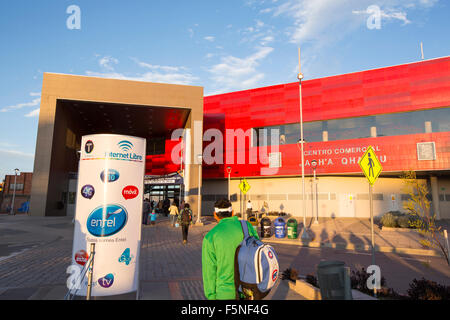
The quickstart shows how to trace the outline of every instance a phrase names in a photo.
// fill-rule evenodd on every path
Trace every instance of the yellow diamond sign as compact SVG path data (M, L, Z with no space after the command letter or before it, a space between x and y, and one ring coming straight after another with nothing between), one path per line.
M240 190L241 190L244 195L249 191L250 187L250 186L246 180L244 179L239 185Z
M382 170L382 167L372 147L370 145L358 163L365 175L371 185L375 184L374 183L377 179Z

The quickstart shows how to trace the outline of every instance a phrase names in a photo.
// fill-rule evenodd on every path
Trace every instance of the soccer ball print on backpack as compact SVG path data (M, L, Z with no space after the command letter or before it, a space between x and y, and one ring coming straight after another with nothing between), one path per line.
M242 293L246 300L259 300L267 296L278 280L279 272L279 267L278 258L274 250L271 246L264 243L249 234L247 221L241 220L241 225L243 230L244 236L243 240L236 250L235 257L235 283L237 294Z

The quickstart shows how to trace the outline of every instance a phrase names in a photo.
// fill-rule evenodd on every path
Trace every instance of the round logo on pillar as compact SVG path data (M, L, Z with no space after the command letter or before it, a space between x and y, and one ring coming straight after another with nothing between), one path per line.
M85 152L89 154L90 153L92 152L94 148L94 144L92 140L88 140L85 144Z

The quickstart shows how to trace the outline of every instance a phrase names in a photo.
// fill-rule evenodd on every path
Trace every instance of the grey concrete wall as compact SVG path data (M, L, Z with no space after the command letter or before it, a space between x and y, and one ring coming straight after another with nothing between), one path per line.
M69 119L57 107L58 99L151 106L175 108L174 107L187 108L191 110L188 126L193 127L194 121L203 121L203 87L164 84L90 77L44 73L35 157L30 207L30 214L35 216L56 215L65 214L65 210L56 211L56 204L61 198L61 193L67 186L67 173L71 170L65 150L65 130L69 125ZM192 165L190 179L186 182L188 191L198 188L197 166ZM196 209L197 197L189 193L189 201ZM191 147L194 151L195 137L191 141ZM194 163L194 153L191 153L190 163ZM203 145L199 140L197 144Z

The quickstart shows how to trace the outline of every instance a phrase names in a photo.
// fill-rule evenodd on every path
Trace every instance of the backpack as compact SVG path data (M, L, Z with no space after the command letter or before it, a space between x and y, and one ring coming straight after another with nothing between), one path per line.
M192 218L192 212L189 208L185 208L184 210L183 208L180 214L180 222L183 224L189 224L191 222Z
M278 279L279 267L278 258L273 248L259 240L249 234L247 221L240 220L241 225L244 235L244 239L237 248L235 254L235 276L236 296L239 300L239 293L244 294L246 300L259 300L264 298L274 286Z

